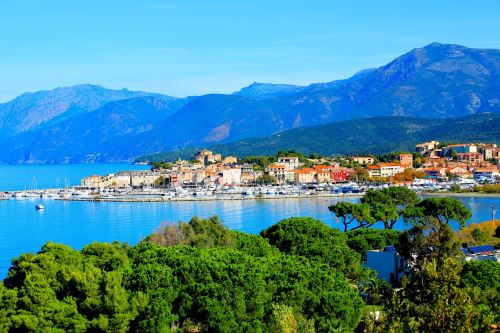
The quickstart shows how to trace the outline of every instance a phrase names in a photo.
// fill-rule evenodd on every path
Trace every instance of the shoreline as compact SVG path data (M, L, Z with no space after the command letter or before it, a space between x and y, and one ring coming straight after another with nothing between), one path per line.
M500 193L494 193L474 192L423 192L422 195L439 196L461 197L472 197L476 196L487 197L496 197L500 198Z
M205 201L225 201L248 200L268 200L291 199L303 199L326 198L339 198L350 197L359 198L364 195L358 194L340 194L323 193L325 194L301 195L282 195L270 196L254 197L256 196L248 197L203 197L195 198L197 197L157 198L57 198L54 200L63 201L73 201L96 202L182 202Z

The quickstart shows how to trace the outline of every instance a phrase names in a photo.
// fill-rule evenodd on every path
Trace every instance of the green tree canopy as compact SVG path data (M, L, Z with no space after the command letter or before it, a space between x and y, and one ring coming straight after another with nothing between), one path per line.
M321 262L342 272L351 277L356 277L360 269L359 263L360 257L357 253L349 249L346 243L346 236L338 230L332 228L320 221L312 218L291 218L283 220L261 232L261 236L268 239L269 243L277 247L281 252L289 254L303 256L309 259Z
M427 198L415 204L408 206L403 212L404 219L408 223L424 225L429 224L429 220L433 219L441 223L449 224L451 221L458 223L461 227L465 226L466 221L471 218L471 211L461 202L454 198L442 197L444 198Z
M348 231L346 234L347 236L347 243L350 249L354 250L361 255L363 259L366 259L366 252L370 250L378 249L382 249L386 246L393 246L399 244L399 237L402 233L400 231L387 229L377 229L371 228L369 229L360 229Z
M380 190L369 190L361 200L361 202L370 206L371 214L375 220L381 222L386 229L392 229L400 217L402 211L409 205L415 204L419 202L418 197L415 192L405 187L390 187Z
M344 228L344 232L348 230L350 226L352 231L359 228L367 228L373 225L375 221L371 215L370 206L366 204L358 204L345 201L341 201L337 203L328 207L330 211L334 213L338 221L343 224Z
M448 258L440 266L434 261L427 262L422 271L415 273L414 277L404 283L403 287L395 295L385 310L385 319L378 328L378 332L443 332L447 333L462 332L487 332L489 321L482 315L478 306L479 300L474 290L460 288L461 280L460 275L461 265L456 259Z
M360 319L363 306L362 299L335 265L327 265L321 260L280 252L262 237L227 230L216 217L207 219L194 218L190 222L164 226L156 234L159 238L151 237L132 247L119 244L92 243L79 252L60 244L47 243L38 254L26 254L14 260L8 276L0 286L0 331L5 332L194 332L267 332L283 326L275 325L291 312L297 328L307 331L328 332L340 328L353 331ZM350 252L341 233L339 238L330 240L343 243L344 259L348 262L346 253Z

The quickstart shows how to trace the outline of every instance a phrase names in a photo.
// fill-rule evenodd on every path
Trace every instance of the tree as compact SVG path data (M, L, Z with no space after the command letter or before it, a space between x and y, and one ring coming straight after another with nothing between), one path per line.
M79 252L61 244L47 243L38 254L25 254L14 260L8 276L0 286L0 331L5 332L195 332L267 332L277 328L270 323L274 317L279 323L290 314L299 332L329 332L342 327L351 332L358 324L363 308L363 301L340 270L351 264L353 270L360 269L358 256L347 248L344 234L325 225L310 229L307 236L320 232L308 247L307 238L300 238L299 233L306 229L307 219L290 240L298 243L291 245L295 253L281 253L264 238L228 230L214 217L207 219L192 218L191 222L165 226L158 231L160 244L153 243L158 239L149 237L134 247L120 244L92 243ZM273 311L273 304L281 305ZM320 241L326 235L327 243Z
M295 313L295 312L290 306L279 304L273 304L273 310L272 315L270 321L270 327L269 332L274 333L315 333L314 320L308 320L303 317L303 315Z
M427 198L417 203L409 206L403 211L404 218L407 223L424 225L428 223L429 220L433 219L439 222L448 224L453 221L459 223L460 227L465 226L466 221L471 218L471 212L465 205L458 200L453 198Z
M264 175L260 176L256 179L256 183L262 185L276 184L277 182L277 181L276 177L266 174L262 174Z
M366 303L374 305L379 305L385 302L391 298L392 292L392 288L390 284L386 280L377 278L375 275L372 275L360 282L360 289L361 293L366 300Z
M417 273L409 280L405 281L402 288L396 292L392 300L385 309L385 318L378 330L382 332L442 332L447 333L488 331L488 322L483 320L478 305L478 298L473 289L463 289L460 285L461 281L460 276L461 266L460 262L449 257L440 266L434 261L427 262L421 272Z
M394 174L393 180L396 181L406 181L404 182L412 181L417 178L421 179L425 178L425 173L423 172L408 168L409 169L406 169L402 172L395 175Z
M355 166L357 167L354 167L354 173L349 176L349 179L353 181L363 182L368 180L369 179L369 175L367 170L364 168L359 166Z
M347 236L347 243L350 249L354 250L362 256L362 260L366 260L366 252L369 250L382 249L386 246L393 246L399 244L399 237L401 232L396 230L382 229L377 229L372 228L368 229L361 229L348 231L346 234Z
M496 323L500 323L500 263L492 260L471 260L463 263L463 269L461 273L461 282L462 288L475 288L479 290L480 300L480 307L485 317L490 317L492 322Z
M417 203L419 200L415 192L405 187L391 187L381 190L369 190L361 200L361 202L370 206L371 214L376 221L383 223L385 229L392 229L400 217L403 210L409 205Z
M350 250L346 243L346 236L338 230L332 228L320 221L312 218L290 218L281 221L274 225L262 231L261 236L268 240L270 244L278 248L281 252L293 255L300 255L312 260L321 262L342 272L351 277L356 277L360 269L359 261L361 257L355 252Z
M348 229L353 223L357 223L357 225L351 227L351 231L360 228L367 228L374 224L374 220L370 214L370 207L366 204L357 204L344 201L341 201L336 204L332 205L328 207L330 211L334 213L338 221L340 221L344 226L344 232L348 230Z

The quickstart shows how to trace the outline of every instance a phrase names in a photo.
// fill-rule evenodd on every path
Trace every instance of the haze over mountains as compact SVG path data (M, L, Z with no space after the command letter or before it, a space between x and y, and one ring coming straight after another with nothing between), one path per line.
M433 43L423 48L414 49L382 67L361 71L349 79L309 85L305 87L281 84L269 84L255 83L230 95L214 94L180 99L164 95L124 90L110 90L98 86L84 85L26 94L0 106L0 163L59 163L129 161L140 155L189 147L204 147L257 137L266 137L286 130L354 119L385 116L436 119L463 117L485 112L500 113L500 50L467 48L462 46ZM384 118L375 118L390 132L396 124ZM337 140L347 140L350 133L346 130L344 136L333 136ZM492 122L492 118L480 117L474 121ZM358 135L364 128L357 127L352 129ZM406 132L412 131L412 127L404 127ZM500 137L492 137L491 141L498 141ZM339 130L332 124L331 131ZM498 126L497 122L490 125Z

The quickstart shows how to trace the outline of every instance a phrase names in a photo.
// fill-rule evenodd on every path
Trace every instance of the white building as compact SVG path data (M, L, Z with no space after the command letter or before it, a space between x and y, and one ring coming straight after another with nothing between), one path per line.
M222 180L223 184L228 185L240 185L241 183L241 177L242 173L241 172L241 168L227 168L229 169L224 169L222 172Z
M297 157L278 157L278 164L283 165L285 166L285 170L294 170L298 168L299 166L299 158Z
M402 172L403 170L400 165L401 164L391 163L379 163L380 169L380 173L381 177L390 177Z

